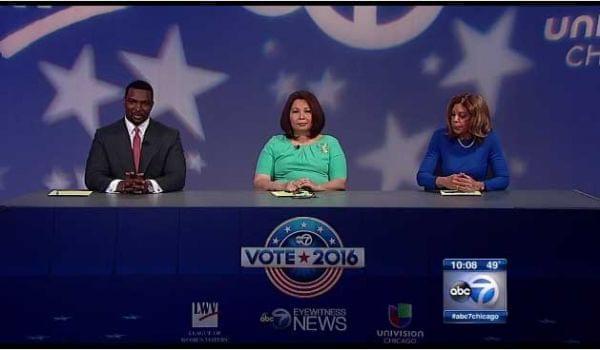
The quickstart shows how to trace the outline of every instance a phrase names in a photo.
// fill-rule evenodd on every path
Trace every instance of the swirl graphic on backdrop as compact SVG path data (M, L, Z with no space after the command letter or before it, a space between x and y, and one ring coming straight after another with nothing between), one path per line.
M385 49L403 44L413 39L422 33L435 21L442 9L442 6L416 6L399 18L388 23L382 24L377 24L377 6L354 6L353 20L347 19L334 10L332 6L305 6L306 11L319 28L329 36L335 40L353 48L364 49ZM286 15L298 10L300 6L244 6L250 11L263 16L276 17Z
M362 49L383 49L393 47L409 41L421 34L432 24L442 10L442 6L416 6L400 18L388 23L382 24L377 24L377 6L354 6L354 15L353 20L346 19L330 6L306 6L305 8L309 15L321 30L335 40L351 47ZM124 9L129 6L72 6L31 23L0 40L0 54L5 58L9 58L44 37L73 24L101 15ZM273 17L283 16L297 11L302 6L243 6L248 10L259 15Z
M124 9L128 6L72 6L65 9L49 15L41 19L35 21L12 33L0 41L0 54L5 58L10 58L33 43L48 35L60 30L73 24L84 21L93 17Z

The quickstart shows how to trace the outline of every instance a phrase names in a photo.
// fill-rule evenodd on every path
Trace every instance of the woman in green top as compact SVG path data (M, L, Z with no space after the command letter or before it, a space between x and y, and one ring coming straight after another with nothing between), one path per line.
M325 121L324 113L316 97L310 91L294 91L288 98L281 114L280 125L285 134L273 136L262 149L257 164L254 180L255 189L272 191L277 190L295 191L302 188L314 191L345 190L347 173L345 155L337 139L333 136L321 134Z

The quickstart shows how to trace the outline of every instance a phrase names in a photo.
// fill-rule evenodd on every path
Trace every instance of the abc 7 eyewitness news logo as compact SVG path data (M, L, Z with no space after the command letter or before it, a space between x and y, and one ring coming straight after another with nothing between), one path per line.
M277 289L288 295L299 298L312 298L321 295L334 287L341 277L344 269L351 268L363 268L365 263L364 247L344 247L339 235L330 225L323 221L312 217L296 217L285 221L276 227L267 238L264 247L241 247L241 266L247 268L264 268L269 279Z

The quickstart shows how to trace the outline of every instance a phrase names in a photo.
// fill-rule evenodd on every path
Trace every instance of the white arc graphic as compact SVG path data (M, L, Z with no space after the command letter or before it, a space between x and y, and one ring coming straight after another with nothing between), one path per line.
M0 52L4 58L9 58L27 47L36 41L52 33L71 25L99 15L109 13L126 8L128 6L73 6L52 14L44 18L40 19L9 35L0 41Z
M295 11L299 9L302 6L244 6L244 8L250 11L259 15L271 17L276 17L286 15Z

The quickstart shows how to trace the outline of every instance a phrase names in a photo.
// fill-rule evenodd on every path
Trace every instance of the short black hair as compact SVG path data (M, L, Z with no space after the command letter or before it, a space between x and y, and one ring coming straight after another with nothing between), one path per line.
M136 80L127 85L125 92L124 98L126 98L129 90L130 88L136 89L150 91L151 96L151 100L153 100L153 95L154 95L152 86L147 82L142 80Z
M290 94L282 110L280 121L280 125L287 138L291 139L295 137L291 124L290 117L291 106L295 100L300 99L305 100L308 104L311 110L312 118L312 128L311 126L309 137L313 138L319 135L324 127L325 123L325 115L321 106L317 98L310 91L300 90Z

